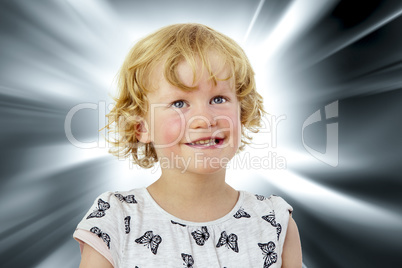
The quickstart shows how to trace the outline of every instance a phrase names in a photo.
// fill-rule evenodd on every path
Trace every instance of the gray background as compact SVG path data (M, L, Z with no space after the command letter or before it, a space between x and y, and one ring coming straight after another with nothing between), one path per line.
M304 262L307 267L402 267L401 165L402 63L402 3L398 1L366 1L360 5L353 5L353 1L284 0L248 1L243 0L205 1L77 1L1 1L0 5L0 140L1 148L0 179L0 262L2 267L78 267L80 257L78 244L71 238L74 229L97 195L106 190L121 190L148 185L159 176L155 170L143 171L107 154L107 149L98 131L104 124L104 115L115 89L113 79L129 48L141 37L165 25L180 22L197 22L206 24L232 37L244 47L256 71L259 90L265 97L266 110L273 115L287 117L277 125L276 145L265 148L255 146L242 154L265 157L270 150L286 160L286 169L241 167L232 166L227 180L238 188L265 195L274 194L281 195L295 208L294 216L299 227L302 242ZM338 123L339 165L333 167L316 159L305 150L302 141L302 124L310 115L334 101L338 101L338 117L312 125L303 133L306 144L317 151L326 152L326 123ZM81 142L98 142L94 148L81 148L67 140L64 124L68 112L78 104L93 104L97 109L82 109L72 117L72 135ZM255 136L257 146L270 141L273 135L265 131Z

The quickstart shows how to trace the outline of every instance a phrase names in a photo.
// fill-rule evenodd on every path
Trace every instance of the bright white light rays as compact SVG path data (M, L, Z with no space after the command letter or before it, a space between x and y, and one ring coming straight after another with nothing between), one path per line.
M260 46L260 54L263 62L267 62L272 56L280 52L280 50L285 48L300 35L310 27L334 5L338 2L335 0L320 1L310 0L295 0L290 5L287 10L274 29Z

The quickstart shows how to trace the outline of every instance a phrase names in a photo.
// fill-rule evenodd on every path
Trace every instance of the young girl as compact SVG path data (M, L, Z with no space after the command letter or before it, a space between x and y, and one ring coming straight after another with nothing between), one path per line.
M202 24L178 24L163 28L138 42L129 53L121 69L119 82L120 94L110 115L108 129L115 129L119 138L114 142L116 155L132 156L135 163L142 167L148 168L159 162L161 169L161 177L149 187L122 192L106 192L98 197L75 231L74 238L80 243L82 258L80 267L201 267L262 267L302 267L300 241L296 224L291 216L292 207L278 196L265 197L234 189L225 182L226 165L231 158L249 142L250 138L245 134L246 130L257 132L263 111L261 96L256 92L253 72L248 60L241 48L231 39Z

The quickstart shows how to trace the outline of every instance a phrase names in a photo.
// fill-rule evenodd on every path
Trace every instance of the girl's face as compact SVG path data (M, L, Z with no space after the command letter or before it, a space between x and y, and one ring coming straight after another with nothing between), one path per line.
M205 68L203 70L201 63L198 64L196 81L193 85L193 72L191 67L188 63L183 61L177 68L178 77L187 87L196 86L193 91L185 91L170 84L165 80L160 67L155 78L157 89L148 94L149 108L139 140L143 142L153 142L162 169L177 169L183 172L189 172L207 174L216 172L223 169L227 163L235 154L239 147L241 139L240 106L235 92L233 80L217 81L216 86ZM229 76L229 68L222 68L222 64L218 57L210 57L211 65L215 67L217 79L223 79Z

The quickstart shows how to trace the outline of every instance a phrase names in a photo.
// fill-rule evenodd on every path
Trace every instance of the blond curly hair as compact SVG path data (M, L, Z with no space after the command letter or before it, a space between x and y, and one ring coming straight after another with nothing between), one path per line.
M193 69L194 80L196 76L196 66L197 58L201 61L215 83L217 79L211 69L208 57L208 53L212 51L217 52L219 56L231 70L231 76L226 79L233 78L237 96L241 107L240 119L242 127L242 138L239 150L243 149L245 145L251 143L251 138L246 131L257 133L261 123L261 119L264 113L262 96L256 92L254 73L247 57L239 45L230 38L204 25L193 23L185 24L176 24L165 27L149 35L136 43L128 54L119 72L118 81L119 92L115 102L115 106L107 116L108 124L104 127L111 133L115 134L115 140L107 140L112 146L110 153L120 157L127 157L132 156L135 163L144 168L151 168L158 159L153 143L142 143L136 138L139 130L140 119L146 115L148 107L147 94L151 89L152 72L157 65L164 62L163 69L164 76L169 83L183 90L193 90L194 88L184 85L177 76L176 68L181 61L187 61Z

